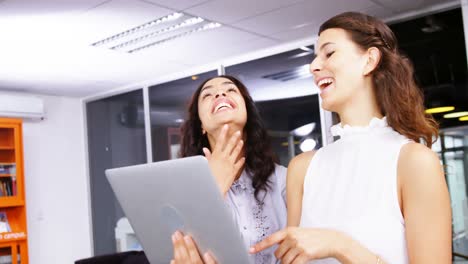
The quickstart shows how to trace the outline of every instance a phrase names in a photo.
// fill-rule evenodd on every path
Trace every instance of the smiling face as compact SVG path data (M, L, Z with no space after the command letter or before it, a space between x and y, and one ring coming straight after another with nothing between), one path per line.
M230 80L226 78L221 77L215 78L205 83L202 88L198 100L198 112L202 127L208 134L212 134L225 124L229 124L234 127L241 130L243 129L247 121L247 112L244 99L238 87Z
M324 31L320 34L317 44L317 55L310 65L310 70L314 77L315 83L319 87L322 100L322 107L328 111L339 112L346 106L350 106L350 102L352 102L353 97L358 95L366 84L366 80L368 72L366 72L366 66L368 58L367 53L361 50L349 37L345 30L336 28L332 28Z

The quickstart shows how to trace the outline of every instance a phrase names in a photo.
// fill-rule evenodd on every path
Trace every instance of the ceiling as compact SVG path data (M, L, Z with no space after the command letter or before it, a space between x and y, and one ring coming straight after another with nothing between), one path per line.
M459 5L459 0L450 1L446 0L332 0L324 1L300 0L199 0L0 0L0 33L2 37L0 44L0 90L15 91L81 97L85 97L144 82L152 84L167 76L185 72L196 73L196 69L215 66L247 53L271 49L291 42L314 37L321 22L338 13L345 11L360 11L386 19L396 18L422 10L434 10ZM91 44L156 19L169 15L178 12L220 23L220 27L176 38L134 53L109 49Z

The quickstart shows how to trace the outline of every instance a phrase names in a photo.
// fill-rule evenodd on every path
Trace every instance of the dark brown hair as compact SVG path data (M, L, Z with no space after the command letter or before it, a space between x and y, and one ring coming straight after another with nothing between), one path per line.
M354 12L345 12L329 19L320 26L319 35L325 30L333 28L337 28L345 30L348 34L353 42L358 45L361 49L366 50L372 47L378 48L381 54L379 64L371 74L377 102L381 112L387 117L388 125L401 134L417 142L421 142L422 138L427 146L431 148L434 138L438 136L438 125L431 115L425 114L423 94L421 90L417 85L414 78L414 69L410 60L399 51L396 38L391 29L382 21L371 16L365 14Z
M252 174L252 185L255 190L255 195L258 200L259 190L267 191L269 184L269 177L274 172L276 157L270 145L270 139L253 100L244 84L234 77L226 75L222 75L205 80L197 89L192 97L188 107L188 117L182 127L182 138L180 155L183 157L198 155L203 155L203 146L211 149L206 135L203 136L201 122L198 111L198 98L204 85L209 81L216 78L226 78L233 82L240 92L244 99L247 112L247 121L244 128L245 142L244 146L245 150L245 163L246 169Z

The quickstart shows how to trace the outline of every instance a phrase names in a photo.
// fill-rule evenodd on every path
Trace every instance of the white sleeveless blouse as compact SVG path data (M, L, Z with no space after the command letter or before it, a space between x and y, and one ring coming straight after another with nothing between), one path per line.
M304 179L304 191L300 226L305 227L325 228L337 230L345 233L382 258L388 264L404 264L409 263L405 236L405 225L398 202L397 187L397 163L401 147L411 141L389 127L385 117L383 119L373 118L367 127L351 127L347 125L343 127L339 124L332 127L331 131L334 136L340 136L339 140L318 150L312 159ZM311 262L332 264L339 263L336 259L325 259Z

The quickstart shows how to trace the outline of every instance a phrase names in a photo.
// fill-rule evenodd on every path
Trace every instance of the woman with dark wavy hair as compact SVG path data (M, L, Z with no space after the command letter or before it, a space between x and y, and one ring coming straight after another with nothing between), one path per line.
M422 94L413 77L414 71L409 59L399 52L395 35L386 24L376 18L360 13L348 12L333 17L320 26L318 43L315 47L317 55L309 67L319 88L323 108L338 114L342 123L331 127L332 134L341 138L314 153L304 153L291 160L288 170L288 228L274 234L252 248L250 252L255 253L274 244L280 243L275 255L285 263L344 263L375 264L391 263L434 264L451 263L451 216L449 196L443 170L437 155L430 148L438 133L436 122L424 112Z
M268 235L286 226L286 204L285 200L286 180L286 168L275 163L276 159L271 147L269 137L255 105L244 84L232 76L223 75L209 79L203 82L194 93L188 108L188 118L182 128L181 157L187 157L197 155L205 155L221 192L224 196L227 205L230 209L247 248L260 241ZM173 263L201 263L201 258L192 239L176 231L173 237L174 251L174 258ZM252 256L253 263L277 263L273 249ZM214 263L213 257L205 253L203 257L206 263Z

